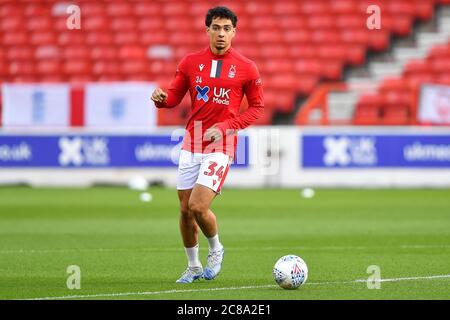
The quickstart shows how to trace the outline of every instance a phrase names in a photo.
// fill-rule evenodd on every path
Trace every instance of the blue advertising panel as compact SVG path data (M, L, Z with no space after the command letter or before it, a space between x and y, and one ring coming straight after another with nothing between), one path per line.
M182 138L172 141L171 135L137 135L133 136L113 135L81 135L71 134L69 135L47 135L43 136L29 135L0 135L0 168L13 167L23 167L70 168L112 168L167 167L177 167ZM249 161L249 140L247 136L239 136L236 157L232 166L239 167L248 167Z
M301 139L301 148L302 154L300 166L307 168L450 168L450 135L400 135L348 134L332 134L328 135L304 134Z

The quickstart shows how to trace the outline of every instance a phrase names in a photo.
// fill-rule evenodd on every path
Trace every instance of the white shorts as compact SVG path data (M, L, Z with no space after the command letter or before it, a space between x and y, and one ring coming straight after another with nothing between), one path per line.
M218 152L205 154L199 153L194 153L181 149L179 161L177 181L177 190L185 190L192 189L196 183L207 187L213 190L214 192L219 193L227 175L231 161L231 157L223 153Z

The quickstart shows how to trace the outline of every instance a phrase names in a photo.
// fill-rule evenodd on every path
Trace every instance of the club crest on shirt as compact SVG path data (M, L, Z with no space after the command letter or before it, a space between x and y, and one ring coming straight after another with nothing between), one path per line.
M236 67L235 65L231 65L229 70L228 77L230 78L234 78L236 74Z

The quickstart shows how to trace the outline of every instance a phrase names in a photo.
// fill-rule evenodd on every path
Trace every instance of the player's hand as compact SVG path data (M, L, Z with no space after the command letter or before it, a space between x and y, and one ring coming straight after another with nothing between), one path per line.
M151 99L155 102L161 103L165 101L166 100L168 95L165 91L160 88L157 88L152 94L152 95Z
M213 126L207 129L204 135L205 140L208 141L218 141L222 139L223 137L222 131L216 126L218 125L213 125Z

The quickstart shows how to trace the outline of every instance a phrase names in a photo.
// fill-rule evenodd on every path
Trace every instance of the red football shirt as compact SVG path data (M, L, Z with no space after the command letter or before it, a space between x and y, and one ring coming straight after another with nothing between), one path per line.
M191 98L191 111L186 126L186 132L183 143L182 149L192 152L206 153L217 152L222 152L233 157L235 152L237 141L237 130L245 128L261 117L264 111L263 92L261 79L255 63L240 54L231 47L224 55L215 55L209 47L198 52L189 54L182 59L178 66L175 77L168 90L168 97L164 103L154 103L159 108L173 108L179 104L188 90ZM223 139L216 142L206 141L203 136L206 130L217 123L223 135ZM250 107L240 115L240 105L245 93Z

